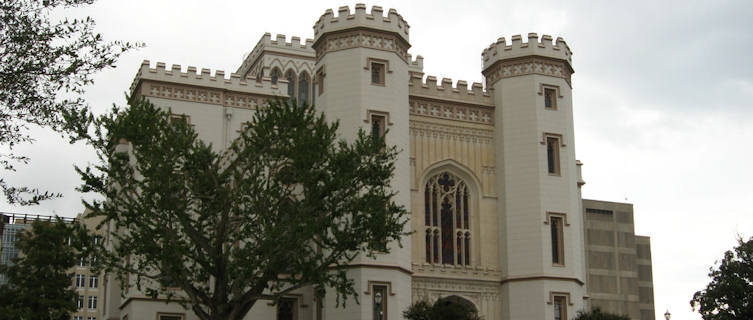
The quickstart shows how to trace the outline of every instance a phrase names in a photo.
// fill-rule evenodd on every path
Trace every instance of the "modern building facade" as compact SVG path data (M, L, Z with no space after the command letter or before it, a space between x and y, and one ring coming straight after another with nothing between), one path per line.
M633 204L590 200L584 200L586 231L586 250L588 270L588 285L591 305L613 313L627 315L632 319L655 320L650 242L649 237L634 235Z
M145 98L179 116L185 116L201 138L221 151L238 135L238 131L269 98L286 97L313 104L330 119L340 121L339 134L349 140L362 128L381 135L387 130L386 142L402 151L396 161L392 188L398 192L396 201L411 210L411 220L405 229L413 234L376 259L360 257L348 271L362 302L337 308L334 294L327 294L325 301L316 301L311 288L297 291L278 304L256 303L247 319L402 319L402 313L412 302L450 296L474 306L485 319L571 319L577 311L590 308L589 274L586 245L586 223L581 194L581 163L575 159L571 75L574 71L571 50L563 39L534 33L498 39L482 52L484 85L424 75L422 56L410 56L409 23L396 11L357 4L354 11L347 7L327 11L315 22L313 40L265 34L228 79L223 72L144 61L130 89L132 99ZM108 278L104 319L197 319L178 304L149 299L133 286L123 291L115 278Z
M101 275L91 272L90 266L86 260L82 259L70 271L73 275L71 286L75 289L77 296L77 311L71 315L73 320L94 320L101 319L100 303L103 299L100 293L105 292L100 289ZM2 213L0 216L0 227L2 242L0 246L0 265L8 265L13 263L13 259L22 254L16 246L17 237L21 231L31 229L33 222L39 220L53 223L57 220L54 216L40 215L17 214L9 213ZM95 230L97 219L90 219L88 220L83 220L91 230ZM77 219L83 219L80 214L76 219L62 218L65 223L73 222ZM6 284L7 280L4 274L0 274L0 285Z

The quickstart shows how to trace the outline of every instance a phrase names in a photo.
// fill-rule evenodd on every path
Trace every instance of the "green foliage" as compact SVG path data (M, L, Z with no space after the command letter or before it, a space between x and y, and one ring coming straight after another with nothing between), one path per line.
M603 312L600 308L595 308L588 312L583 311L579 311L577 315L573 320L630 320L629 316L612 314L607 312Z
M99 70L113 66L118 57L127 50L141 45L117 42L104 42L101 36L93 31L95 22L89 18L51 22L50 13L60 7L66 8L90 4L95 0L2 0L0 4L0 146L7 148L12 152L0 154L0 168L15 172L15 164L28 164L29 158L11 151L17 144L34 142L28 131L30 125L44 126L63 133L73 130L66 120L85 121L86 107L82 96L85 86L93 83L92 75ZM23 205L34 204L57 195L28 188L11 186L0 176L0 187L10 203L18 203Z
M378 252L389 252L387 243L400 240L407 217L407 210L393 202L394 193L389 187L397 151L363 132L351 143L337 139L337 123L330 124L310 106L297 107L289 102L271 101L269 106L256 112L250 123L228 149L222 151L203 142L186 121L171 121L169 112L157 108L145 100L132 102L130 108L95 119L96 133L86 139L96 148L101 162L95 166L78 170L84 182L81 191L98 193L108 200L85 203L92 216L103 216L104 222L128 232L111 233L113 248L98 257L104 269L116 273L122 280L128 272L136 277L138 287L153 296L171 296L166 286L179 287L188 297L192 310L202 319L242 319L258 299L275 299L295 289L310 285L336 288L338 299L356 296L352 280L347 278L344 266L360 254L371 256Z
M51 319L58 320L69 319L71 313L76 311L76 299L77 295L71 286L73 274L69 272L76 262L77 256L73 246L67 244L72 237L75 227L67 225L59 218L57 221L35 221L32 226L31 232L25 231L21 232L16 244L21 253L12 266L0 266L0 273L7 275L8 283L0 288L0 319Z
M451 296L438 299L434 304L424 301L419 301L411 305L408 309L403 312L403 317L410 320L479 320L481 319L473 305L466 301Z
M739 245L732 250L726 251L718 268L710 268L711 281L704 290L698 291L694 294L690 303L693 310L697 310L705 320L734 320L753 319L753 238L743 242L741 238L737 240Z

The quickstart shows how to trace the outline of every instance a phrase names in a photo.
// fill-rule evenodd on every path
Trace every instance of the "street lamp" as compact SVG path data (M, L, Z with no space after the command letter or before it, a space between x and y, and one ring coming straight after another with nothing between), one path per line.
M664 315L664 317L666 320L670 320L671 318L671 313L667 310Z
M375 306L377 309L377 320L382 320L382 296L381 292L377 291L375 294L374 298Z

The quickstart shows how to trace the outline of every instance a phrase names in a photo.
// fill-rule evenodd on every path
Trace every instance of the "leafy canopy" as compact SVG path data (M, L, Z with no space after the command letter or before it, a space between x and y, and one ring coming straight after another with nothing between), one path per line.
M711 280L704 290L698 291L694 294L690 303L693 310L697 310L705 320L732 320L753 319L753 237L746 242L739 238L737 247L724 253L724 257L717 268L710 268L709 276Z
M34 142L28 131L30 125L44 126L62 133L72 131L73 127L66 124L66 120L81 120L86 114L86 105L82 96L85 86L93 83L92 74L107 67L113 67L121 53L141 45L118 42L104 42L100 34L94 32L95 21L89 18L51 22L50 14L53 10L91 4L95 0L2 0L0 4L0 147L5 150L0 155L0 169L15 172L15 164L28 164L29 158L12 152L17 144ZM10 185L0 176L0 187L9 203L34 204L57 195L25 187L16 187Z
M75 226L69 226L59 218L57 221L34 221L30 231L22 231L16 240L16 247L21 251L19 257L15 259L14 264L7 266L0 266L0 272L6 275L8 283L0 287L0 319L51 319L56 320L69 319L71 313L76 312L76 299L77 295L71 285L73 273L68 271L75 265L77 254L73 246L69 245L69 239L74 239Z
M101 216L115 231L111 248L98 259L106 270L116 272L122 281L127 273L137 276L137 286L154 297L160 295L171 297L173 286L181 289L177 300L185 299L200 319L241 319L259 299L278 299L281 295L304 286L333 287L338 293L338 299L356 295L352 280L347 278L344 267L359 254L370 256L389 251L388 242L400 241L407 218L406 210L393 201L394 192L389 187L397 154L395 147L386 147L383 138L376 139L362 131L351 144L337 138L338 123L331 124L311 106L295 106L295 102L270 101L268 107L258 110L227 150L220 150L202 141L188 122L171 120L170 113L142 100L134 102L129 108L95 119L96 133L87 139L97 149L100 162L96 166L78 170L84 182L81 191L99 193L108 200L85 203L92 216Z
M595 308L587 312L583 311L579 311L576 317L572 320L630 320L629 316L613 314L608 312L603 311L599 308Z
M409 320L480 320L481 318L478 314L476 308L469 302L454 296L440 298L432 304L427 301L423 300L416 302L403 312L403 317Z

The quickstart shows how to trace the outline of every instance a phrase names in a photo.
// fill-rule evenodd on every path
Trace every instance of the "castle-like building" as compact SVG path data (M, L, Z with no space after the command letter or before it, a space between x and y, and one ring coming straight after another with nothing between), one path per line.
M221 71L173 65L143 63L130 90L134 100L142 97L186 117L202 138L219 149L228 146L255 111L269 99L282 96L313 104L330 119L340 121L339 134L348 139L363 128L386 136L387 143L403 150L397 158L392 186L397 193L396 201L410 210L411 218L405 229L414 232L388 254L354 260L347 274L354 279L360 302L337 308L334 294L327 294L325 301L316 301L312 289L299 290L277 304L257 303L247 319L402 319L402 313L412 302L449 297L455 302L473 305L486 320L511 319L569 319L595 304L635 319L653 319L653 292L649 301L639 296L638 266L622 258L630 247L636 256L636 242L618 242L628 249L618 248L615 240L587 246L586 215L581 197L581 165L575 154L571 76L573 72L572 52L563 39L533 33L496 40L482 52L484 84L424 76L422 56L410 56L409 23L396 11L356 4L354 12L347 7L326 11L314 25L314 40L265 35L229 78ZM120 286L111 278L104 299L104 319L197 319L178 304L151 300L132 287L121 296ZM631 230L598 223L600 237L634 236ZM599 279L600 297L590 296L589 279ZM589 269L592 252L600 264L598 269Z

